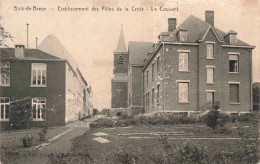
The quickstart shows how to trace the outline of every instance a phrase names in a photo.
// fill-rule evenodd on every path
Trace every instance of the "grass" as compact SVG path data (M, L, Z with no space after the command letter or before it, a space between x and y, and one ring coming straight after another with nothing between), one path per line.
M39 134L41 131L41 129L31 129L27 130L23 130L7 132L1 132L0 135L0 152L1 150L0 157L1 161L8 161L17 159L17 158L33 156L33 152L31 151L32 147L30 148L24 148L21 139L22 138L27 135L34 138L33 141L33 147L38 145L44 142L39 140ZM58 134L63 132L67 130L69 128L67 127L56 127L52 128L48 128L47 133L46 140L50 139Z
M70 153L79 154L88 154L83 158L79 157L68 160L74 163L80 163L87 160L94 163L118 163L116 154L125 148L138 157L140 163L160 163L159 160L163 155L162 153L165 145L163 143L162 136L166 137L169 144L175 147L179 147L188 142L196 143L196 144L205 148L208 152L209 159L213 159L216 153L216 152L225 153L241 154L245 149L248 144L258 145L256 140L245 141L241 140L197 140L189 139L185 140L179 139L170 139L172 138L176 138L176 136L152 135L151 133L158 132L182 132L187 133L178 137L181 138L185 137L196 138L202 137L209 138L240 138L237 127L248 127L248 130L254 132L258 131L257 127L249 123L244 123L240 124L236 123L231 123L226 126L228 130L222 133L212 130L202 124L190 125L164 125L146 126L124 127L92 129L83 135L75 139ZM109 134L106 136L102 136L112 142L102 144L93 140L96 136L92 135L97 132L103 132ZM141 138L137 139L129 138L130 136L143 137L154 137L152 138ZM235 160L230 163L244 163L238 160ZM131 134L133 133L143 133L141 134ZM129 134L127 135L117 135L119 134ZM127 156L131 156L131 154L127 154ZM148 134L142 134L144 133L150 133Z

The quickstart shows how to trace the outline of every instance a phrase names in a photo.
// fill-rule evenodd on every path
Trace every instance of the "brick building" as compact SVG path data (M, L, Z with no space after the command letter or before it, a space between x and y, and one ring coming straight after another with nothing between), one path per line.
M237 38L237 33L232 30L226 33L215 27L214 22L214 11L205 11L205 22L192 15L185 20L180 26L176 28L176 18L168 18L168 32L164 32L160 34L158 43L152 55L151 54L143 69L145 83L144 84L144 98L145 102L144 106L146 112L158 111L183 112L188 113L198 111L204 111L210 108L216 103L224 113L244 113L249 112L252 108L252 91L251 87L252 81L252 51L253 47L242 41Z
M129 60L128 71L123 72L128 75L128 84L124 83L128 86L128 108L133 114L140 110L148 112L160 111L169 112L184 112L188 114L199 111L207 111L217 104L223 112L240 114L241 113L249 113L252 109L252 50L254 47L238 39L235 31L231 30L226 33L215 27L214 22L214 11L205 11L205 21L204 21L192 15L185 20L182 24L176 27L176 18L168 18L168 31L160 33L158 42L151 47L152 43L136 42L129 42L128 53L124 48L127 58L129 54ZM139 96L142 90L143 95ZM140 104L144 106L140 109ZM114 61L117 62L117 57ZM142 71L142 76L139 75ZM139 107L134 109L132 107Z
M38 126L42 126L46 121L49 126L61 126L65 125L65 122L72 121L78 119L79 115L86 114L89 107L87 103L89 98L88 93L88 86L79 69L73 67L67 59L62 59L52 54L50 54L38 49L27 49L22 45L18 45L14 48L1 48L0 51L0 76L0 108L1 106L0 115L1 115L0 120L1 128L10 129L9 119L12 114L12 109L9 107L16 101L28 101L31 107L32 111L31 115L32 119L31 127Z

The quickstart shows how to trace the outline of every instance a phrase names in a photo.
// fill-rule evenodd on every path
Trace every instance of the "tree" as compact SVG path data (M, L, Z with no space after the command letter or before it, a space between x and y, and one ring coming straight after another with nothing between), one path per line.
M13 36L7 31L6 30L3 25L3 21L2 23L3 18L0 16L0 47L4 47L8 48L9 46L9 42L11 41L12 43L13 39Z

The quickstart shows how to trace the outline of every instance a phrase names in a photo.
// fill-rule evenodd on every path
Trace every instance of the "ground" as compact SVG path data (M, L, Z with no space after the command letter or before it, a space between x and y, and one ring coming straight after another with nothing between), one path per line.
M165 138L167 138L168 144L173 145L177 147L189 142L194 143L203 147L209 152L208 154L212 159L216 152L237 152L237 150L243 150L245 147L244 141L240 137L237 130L238 124L229 124L227 127L229 132L220 133L211 130L203 124L198 124L194 125L170 125L150 126L126 127L108 128L92 129L82 136L78 137L72 145L76 145L70 151L76 154L88 153L88 161L95 163L117 163L115 155L123 149L128 149L131 155L135 152L139 158L149 158L156 161L162 153L163 150ZM249 131L258 131L245 123L242 126L249 129ZM256 140L252 138L247 143L256 144ZM148 161L140 160L144 163ZM239 161L234 161L234 163L239 163ZM78 158L76 162L80 163Z
M72 145L71 141L75 138L82 135L89 130L89 122L92 121L91 119L87 121L77 121L69 124L63 127L59 127L49 128L47 134L47 140L48 140L67 131L69 131L63 135L59 138L51 142L46 146L40 149L36 149L37 146L43 143L39 141L38 133L42 130L40 129L24 130L8 132L0 132L1 154L1 163L23 163L34 164L32 163L38 164L45 163L49 160L49 156L59 153L67 153L71 149ZM29 148L24 148L20 139L26 135L28 131L28 136L34 136L34 143L33 147Z

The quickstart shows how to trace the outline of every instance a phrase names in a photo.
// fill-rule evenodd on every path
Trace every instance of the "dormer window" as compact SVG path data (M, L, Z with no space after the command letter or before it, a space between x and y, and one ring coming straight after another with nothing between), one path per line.
M179 34L180 42L187 42L187 31L181 30L180 29Z
M236 44L237 42L236 34L230 34L230 44Z

